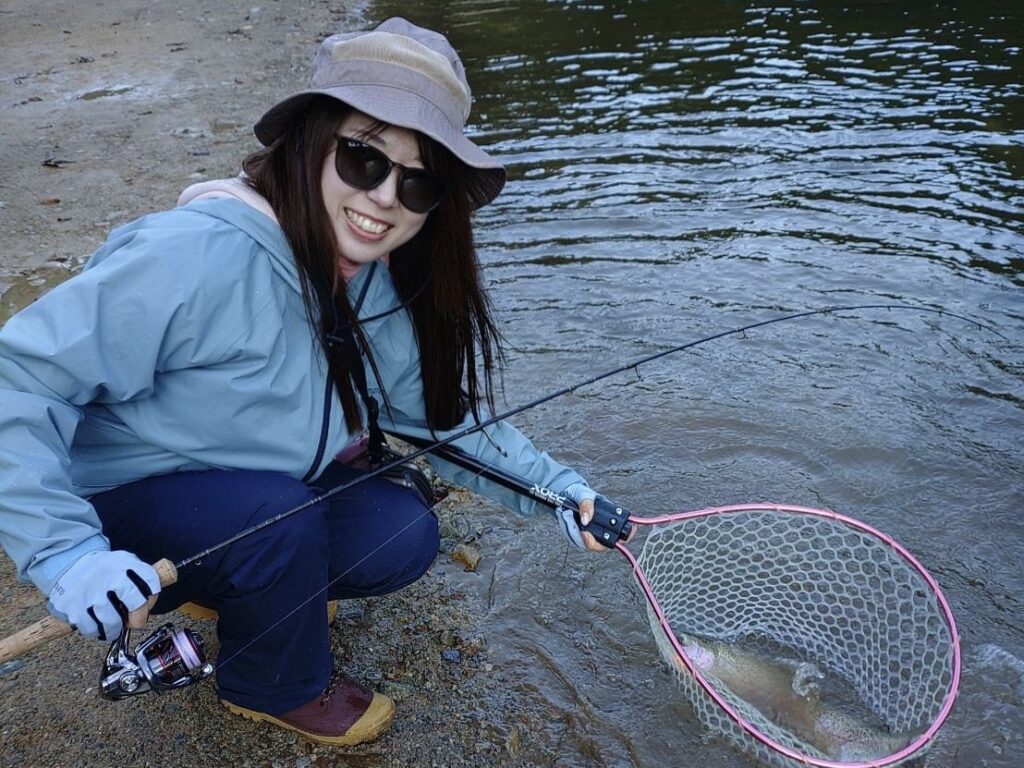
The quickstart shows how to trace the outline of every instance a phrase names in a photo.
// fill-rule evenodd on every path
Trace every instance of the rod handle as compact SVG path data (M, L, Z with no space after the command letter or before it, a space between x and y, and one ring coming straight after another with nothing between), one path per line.
M16 633L0 640L0 663L13 659L52 640L72 633L71 626L51 616L47 616ZM177 570L172 561L164 558L152 565L158 574L162 588L175 584L177 580Z

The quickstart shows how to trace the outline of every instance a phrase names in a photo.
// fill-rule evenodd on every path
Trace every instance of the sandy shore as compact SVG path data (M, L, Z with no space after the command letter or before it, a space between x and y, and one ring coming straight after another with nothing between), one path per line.
M256 145L250 126L263 109L290 89L303 84L315 45L327 33L356 27L361 19L351 2L304 3L236 1L157 3L123 0L85 4L9 0L0 9L0 254L0 319L76 269L113 226L147 212L172 207L181 189L194 181L235 174L241 158ZM500 672L488 659L486 632L480 627L486 585L452 560L451 549L461 540L477 536L497 510L466 512L478 503L459 495L442 509L446 538L435 568L419 583L395 596L345 605L333 630L334 652L353 676L394 696L399 708L394 728L375 744L347 750L319 749L282 731L236 718L218 705L211 683L161 697L149 695L118 703L104 702L95 693L105 645L77 637L63 639L0 668L0 766L292 766L402 766L553 765L555 760L527 738L531 724L546 715L543 698L513 698ZM7 635L46 614L36 589L16 583L10 560L0 555L0 633ZM212 623L192 625L217 650ZM485 558L496 557L482 537Z

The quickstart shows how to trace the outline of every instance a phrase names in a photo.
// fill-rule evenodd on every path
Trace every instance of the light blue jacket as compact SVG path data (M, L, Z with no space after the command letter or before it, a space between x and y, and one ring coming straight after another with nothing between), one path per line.
M87 551L110 548L88 496L156 474L216 468L270 470L311 481L351 441L318 344L311 333L290 248L277 223L236 199L213 199L145 217L115 230L79 275L58 286L8 321L0 332L0 543L12 558L22 579L32 581L46 594L62 571ZM382 413L383 428L428 438L417 345L408 312L401 310L364 324L393 413ZM492 464L559 492L583 478L540 452L512 426L503 422L456 441L458 446ZM399 304L386 268L375 269L359 314L367 319ZM533 504L445 464L440 474L525 513ZM354 303L372 270L364 267L347 286Z

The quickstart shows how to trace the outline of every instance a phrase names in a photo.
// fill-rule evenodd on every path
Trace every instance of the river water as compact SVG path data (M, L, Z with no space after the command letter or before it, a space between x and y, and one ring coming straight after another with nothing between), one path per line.
M401 14L448 31L465 58L475 93L475 137L507 162L511 180L501 198L478 215L478 244L511 353L504 386L510 406L661 349L759 320L832 304L905 303L968 315L1000 333L984 331L956 317L872 310L778 324L660 360L525 413L517 421L546 449L582 470L598 488L643 515L745 501L773 500L837 509L879 527L907 546L942 582L962 631L965 672L959 704L926 761L929 766L1019 766L1024 758L1024 301L1024 7L1015 1L961 4L553 0L425 0L416 4L379 0L370 6L371 21ZM553 765L748 766L750 760L704 732L661 664L626 564L619 556L579 558L548 538L549 528L509 523L499 559L476 577L488 586L490 649L521 688L547 698L551 723L530 732L529 743Z

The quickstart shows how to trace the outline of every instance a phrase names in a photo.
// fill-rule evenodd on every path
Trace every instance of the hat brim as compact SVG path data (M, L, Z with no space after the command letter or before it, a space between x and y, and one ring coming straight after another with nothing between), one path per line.
M330 96L375 119L422 133L445 147L466 166L470 199L474 209L489 203L499 194L508 177L504 166L467 138L460 128L453 126L443 111L421 95L405 89L369 83L339 85L327 88L306 90L286 98L268 110L254 126L255 135L262 144L268 146L284 134L289 124L318 96Z

